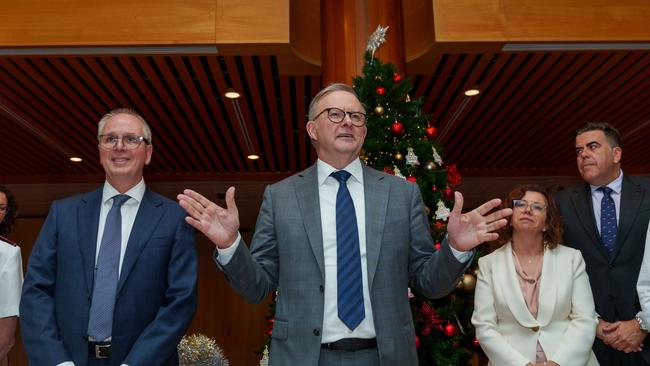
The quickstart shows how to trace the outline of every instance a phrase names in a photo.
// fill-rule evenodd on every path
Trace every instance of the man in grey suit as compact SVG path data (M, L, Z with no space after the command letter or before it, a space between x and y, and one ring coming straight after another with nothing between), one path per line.
M320 92L311 103L307 130L319 159L312 167L266 188L250 250L242 243L238 232L239 220L232 186L226 193L226 208L219 207L194 191L186 190L178 197L181 205L190 215L186 220L216 244L215 261L225 274L232 287L249 302L261 302L272 290L279 288L272 336L270 364L278 365L417 365L414 326L407 296L408 285L431 298L443 296L451 291L470 262L473 247L482 242L497 239L494 231L506 224L505 217L511 214L510 208L487 214L501 202L497 198L462 216L462 196L457 193L455 206L449 221L449 244L445 242L440 250L435 251L418 186L399 178L364 166L358 156L367 132L364 109L352 88L343 84L332 84Z
M605 123L588 123L576 132L575 147L578 170L586 182L559 192L556 198L565 229L564 244L580 250L584 258L592 289L599 323L593 349L601 365L648 365L650 361L650 343L643 320L647 315L642 314L636 290L637 281L644 252L645 238L650 216L650 181L646 178L624 175L621 168L622 150L620 134L614 127Z

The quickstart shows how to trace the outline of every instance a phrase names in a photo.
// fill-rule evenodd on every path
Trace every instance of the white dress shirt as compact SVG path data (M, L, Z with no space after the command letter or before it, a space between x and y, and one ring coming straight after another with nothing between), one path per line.
M121 269L130 235L138 210L146 189L143 178L139 183L124 193L130 197L121 207L121 218L122 228L120 257L118 270L121 274ZM96 256L95 261L97 261L103 235L106 218L113 204L113 197L120 194L107 180L104 185L102 196L102 202L100 210L99 222L96 245ZM58 364L57 366L74 366L72 360ZM123 364L120 366L127 366L129 365Z
M18 316L19 314L19 307L20 297L23 279L22 263L21 256L20 247L15 246L0 239L0 318Z

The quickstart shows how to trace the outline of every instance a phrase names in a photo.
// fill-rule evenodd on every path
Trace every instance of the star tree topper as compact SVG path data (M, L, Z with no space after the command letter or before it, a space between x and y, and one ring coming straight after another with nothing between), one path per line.
M386 41L385 36L389 26L383 27L379 24L376 29L369 38L366 50L371 52L372 58L374 58L374 54L377 49Z

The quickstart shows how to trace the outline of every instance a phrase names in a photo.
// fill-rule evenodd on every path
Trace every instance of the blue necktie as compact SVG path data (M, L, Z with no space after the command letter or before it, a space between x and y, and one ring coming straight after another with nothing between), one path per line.
M130 197L127 195L117 195L113 197L113 204L106 218L106 220L99 253L95 267L93 296L89 316L88 335L96 341L102 341L111 336L117 284L119 277L119 264L121 244L121 233L122 229L121 220L121 207Z
M342 170L330 174L340 182L336 201L337 262L337 303L338 315L342 322L351 330L355 329L365 317L362 282L361 263L356 215L352 199L347 188L347 181L351 174L346 171Z
M615 203L611 196L612 189L605 186L597 189L603 192L603 197L601 201L601 238L610 255L612 253L615 247L617 231L617 221Z

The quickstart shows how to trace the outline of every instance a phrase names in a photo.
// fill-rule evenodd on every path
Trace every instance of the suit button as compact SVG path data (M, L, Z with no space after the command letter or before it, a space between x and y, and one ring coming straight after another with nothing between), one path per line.
M319 329L314 329L313 332L314 336L320 336L320 332Z
M324 291L324 286L322 285L319 286L319 290L322 294Z
M530 328L533 332L537 332L539 331L539 327L537 326Z

